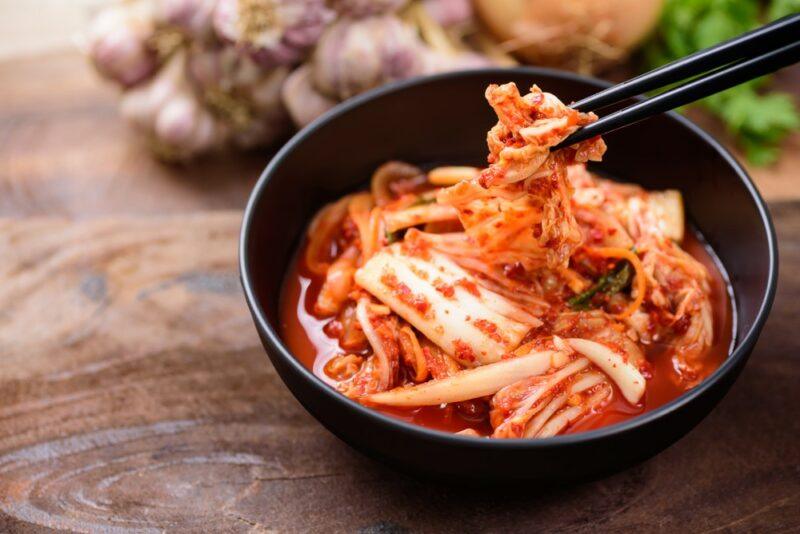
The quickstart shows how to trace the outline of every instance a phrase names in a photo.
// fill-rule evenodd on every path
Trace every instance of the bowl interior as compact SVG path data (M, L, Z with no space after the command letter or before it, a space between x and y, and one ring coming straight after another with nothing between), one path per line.
M375 167L388 160L401 160L417 164L485 164L485 134L497 119L482 96L487 84L514 81L522 88L535 84L567 101L577 100L599 90L601 82L543 69L517 69L513 70L484 70L442 76L379 91L351 101L296 136L273 160L251 200L244 243L244 262L255 297L268 321L276 331L281 286L291 257L310 218L324 202L365 185ZM736 343L740 343L754 324L768 292L771 267L771 230L768 217L743 171L713 139L675 115L662 115L605 136L609 151L596 169L620 180L638 183L649 189L678 188L683 192L688 214L720 258L729 275L735 294Z

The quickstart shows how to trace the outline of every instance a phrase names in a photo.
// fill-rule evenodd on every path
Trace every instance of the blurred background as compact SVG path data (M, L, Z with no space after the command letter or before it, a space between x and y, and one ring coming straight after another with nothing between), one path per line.
M214 198L242 201L269 154L298 129L343 100L388 82L442 71L491 65L545 65L619 81L800 9L798 0L192 0L29 0L23 7L10 0L0 0L0 97L0 125L7 138L0 151L0 210L24 214L32 203L72 217L107 211L141 196L152 211L196 208ZM800 167L798 98L800 75L794 68L717 95L683 111L722 139L746 162L767 198L782 198L798 190L786 177Z

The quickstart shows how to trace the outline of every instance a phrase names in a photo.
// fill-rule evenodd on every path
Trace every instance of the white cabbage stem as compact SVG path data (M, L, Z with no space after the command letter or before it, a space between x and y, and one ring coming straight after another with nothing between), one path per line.
M381 250L355 273L356 282L410 323L440 348L466 366L496 362L505 353L513 350L532 327L542 323L515 303L478 285L474 277L441 254L429 250L425 258L406 255L401 244L396 244Z
M471 369L465 370L446 378L432 380L415 386L396 388L389 391L366 396L365 400L376 404L411 407L416 406L432 406L446 403L459 402L492 395L504 387L522 379L542 374L550 369L554 359L562 354L555 351L540 351Z
M565 340L573 349L587 358L613 380L620 390L624 398L632 404L637 404L641 399L645 391L646 381L637 368L626 360L623 356L605 345L597 342L585 339L570 338Z

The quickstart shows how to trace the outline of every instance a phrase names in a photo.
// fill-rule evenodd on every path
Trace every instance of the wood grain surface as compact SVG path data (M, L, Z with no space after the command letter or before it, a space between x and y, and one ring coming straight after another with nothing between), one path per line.
M699 427L670 449L648 462L601 481L558 490L464 491L416 481L364 458L338 441L307 415L278 379L259 345L236 280L235 252L239 213L213 212L198 216L104 218L80 222L46 219L9 220L0 225L0 252L5 259L0 278L0 342L4 351L0 387L0 502L5 530L22 531L40 526L76 530L134 529L217 531L356 531L371 532L509 530L524 527L551 530L631 529L789 531L800 528L800 422L796 414L800 398L800 342L792 333L800 310L800 280L790 267L800 264L800 208L794 203L774 207L782 246L783 276L775 309L749 365L729 395Z
M781 165L757 177L772 203L781 245L781 277L774 311L746 370L725 400L688 436L652 460L601 481L554 490L533 486L506 491L446 487L415 480L361 456L327 432L290 395L266 359L246 309L236 273L236 245L242 205L268 154L215 158L182 168L156 164L117 116L114 91L98 82L77 54L65 53L0 62L0 532L78 531L82 532L175 531L206 532L349 532L598 531L787 532L800 530L800 343L795 334L800 308L800 206L800 151L795 143Z

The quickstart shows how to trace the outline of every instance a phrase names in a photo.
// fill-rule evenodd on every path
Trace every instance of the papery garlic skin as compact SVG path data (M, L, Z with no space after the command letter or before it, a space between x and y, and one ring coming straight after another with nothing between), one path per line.
M157 0L155 12L156 21L160 24L180 29L189 36L200 39L208 39L213 33L213 14L218 0Z
M313 85L311 66L306 64L299 67L288 76L283 85L281 93L282 101L294 124L299 128L304 127L336 105L337 101L320 93Z
M360 19L340 19L326 29L315 51L313 58L313 85L321 92L331 98L342 100L389 82L425 74L427 67L426 48L415 32L392 14Z
M485 56L474 52L458 52L453 54L431 51L426 55L427 69L427 73L432 74L442 72L460 70L467 70L492 66L493 64L491 60Z
M132 86L148 78L159 67L156 53L148 47L147 41L152 36L154 29L147 4L140 2L135 4L128 4L109 6L97 14L90 24L85 43L87 54L99 72L105 77L127 87Z
M304 58L319 38L325 27L333 18L334 14L325 4L324 0L218 0L213 19L214 28L219 37L244 49L260 64L268 68L296 63Z
M222 146L229 133L228 128L214 117L197 98L186 80L184 73L186 60L184 53L177 53L152 80L128 91L123 96L121 107L123 116L135 127L147 135L157 154L169 159L186 159Z
M430 17L445 28L467 23L472 20L474 15L471 0L422 0L422 5Z
M281 89L289 74L289 69L285 67L278 67L269 72L263 73L258 81L249 86L247 90L243 92L243 96L249 103L253 112L253 121L245 128L233 132L233 143L242 148L249 148L268 145L288 136L291 130L291 122L281 99Z
M351 18L359 18L378 15L395 12L405 6L409 0L329 0L329 6L340 15Z
M242 55L231 45L205 47L193 47L188 56L187 75L209 109L219 118L231 127L231 140L238 146L247 148L259 145L267 145L288 134L290 127L288 115L283 107L280 96L281 88L290 70L286 67L277 67L273 69L265 69L254 63L250 56Z

